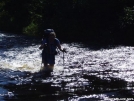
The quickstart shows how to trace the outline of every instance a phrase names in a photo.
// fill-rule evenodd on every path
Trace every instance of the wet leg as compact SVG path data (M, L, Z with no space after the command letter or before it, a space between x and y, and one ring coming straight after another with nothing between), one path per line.
M54 64L50 64L49 67L49 68L52 72L54 68Z

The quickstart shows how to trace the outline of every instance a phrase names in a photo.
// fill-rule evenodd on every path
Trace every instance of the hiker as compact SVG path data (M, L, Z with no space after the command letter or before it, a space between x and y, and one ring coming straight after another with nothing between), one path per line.
M48 70L53 71L54 66L55 62L55 56L57 53L56 48L58 47L59 50L63 52L65 52L65 49L62 49L60 43L60 41L56 38L56 34L53 29L47 29L45 34L47 34L43 40L42 44L39 48L39 49L43 49L42 54L42 62L44 65L44 69Z

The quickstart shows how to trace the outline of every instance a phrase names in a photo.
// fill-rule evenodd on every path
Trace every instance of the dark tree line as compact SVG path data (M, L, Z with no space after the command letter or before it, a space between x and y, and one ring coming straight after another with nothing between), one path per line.
M106 42L115 43L128 42L134 43L132 35L133 37L134 28L133 30L134 24L134 1L132 0L1 0L0 3L0 30L5 31L17 33L21 33L34 36L41 36L41 33L42 35L44 29L49 28L53 28L56 32L58 37L63 38L69 40L73 39L80 40L85 40L97 42L101 42L106 43Z

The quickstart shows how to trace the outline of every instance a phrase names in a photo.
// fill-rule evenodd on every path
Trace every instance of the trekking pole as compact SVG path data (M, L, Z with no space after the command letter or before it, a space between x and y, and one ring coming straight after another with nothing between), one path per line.
M63 68L64 66L64 53L66 53L67 52L65 48L64 47L63 56Z
M65 59L64 53L67 53L66 49L64 47L63 56L63 70L62 74L64 72L65 66L64 68L65 65L64 60L65 62L64 57Z
M63 68L64 66L64 51L63 53Z
M41 72L42 68L42 63L41 61L41 66L39 72Z
M63 75L64 71L64 50L63 52L63 70L61 74Z

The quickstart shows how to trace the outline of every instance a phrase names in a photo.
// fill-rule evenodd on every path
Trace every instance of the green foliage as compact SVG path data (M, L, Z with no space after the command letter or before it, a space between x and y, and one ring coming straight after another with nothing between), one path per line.
M81 38L92 39L90 40L102 39L102 40L111 38L117 36L121 36L118 34L121 29L119 28L126 28L129 26L133 26L134 22L133 20L134 18L133 4L132 0L55 0L5 0L1 0L0 3L0 30L11 31L15 32L24 33L28 35L40 35L43 30L47 28L52 28L57 32L58 36L62 37L66 36L72 38L76 36Z
M133 37L134 33L134 6L129 6L131 7L126 7L124 8L124 12L123 17L122 15L120 21L121 19L120 24L121 22L120 26L121 24L120 28L121 26L123 40L126 42L129 41L131 44L134 43Z
M122 18L124 25L134 25L134 7L127 7L125 8L124 9L124 14L125 12L123 19Z
M23 33L30 36L35 36L38 32L38 24L33 22L31 22L28 26L23 29Z

